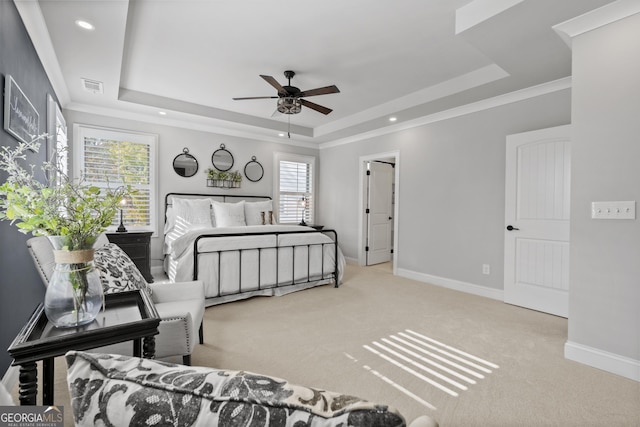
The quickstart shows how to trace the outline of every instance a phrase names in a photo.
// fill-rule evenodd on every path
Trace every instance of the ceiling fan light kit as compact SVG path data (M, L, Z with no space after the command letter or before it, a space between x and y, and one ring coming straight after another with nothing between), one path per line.
M291 97L280 97L277 102L277 111L284 114L296 114L300 113L302 106L301 100L297 98Z

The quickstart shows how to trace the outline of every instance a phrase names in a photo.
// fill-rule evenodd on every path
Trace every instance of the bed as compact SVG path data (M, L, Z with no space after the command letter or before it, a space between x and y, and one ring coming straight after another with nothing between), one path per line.
M209 306L257 296L275 296L332 283L337 287L341 283L345 260L338 246L338 236L334 229L318 230L307 226L278 224L270 196L262 196L180 193L168 193L165 198L165 223L163 247L165 271L170 281L202 280L205 287L205 305Z

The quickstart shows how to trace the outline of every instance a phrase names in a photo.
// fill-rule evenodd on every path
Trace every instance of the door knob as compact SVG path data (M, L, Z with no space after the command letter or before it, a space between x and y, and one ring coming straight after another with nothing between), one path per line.
M509 225L505 228L509 231L518 230L520 229L512 226L513 225Z

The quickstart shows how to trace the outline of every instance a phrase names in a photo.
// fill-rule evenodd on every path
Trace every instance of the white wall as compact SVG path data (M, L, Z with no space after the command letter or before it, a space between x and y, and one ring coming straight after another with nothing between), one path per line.
M318 156L318 150L288 145L228 136L174 127L108 117L69 110L65 110L64 113L69 131L70 144L73 140L72 130L74 123L88 124L155 134L159 135L158 166L159 177L158 188L159 201L157 214L160 221L159 228L160 236L152 238L151 245L152 266L159 266L162 261L161 241L164 216L164 197L169 192L214 193L254 195L272 195L273 183L273 152L295 153L313 156ZM226 190L206 187L206 179L205 170L212 167L211 157L213 153L223 142L234 157L234 164L231 170L243 171L245 165L254 155L264 168L264 177L257 183L250 182L244 176L240 189ZM177 175L172 168L174 157L181 153L184 147L199 161L199 169L195 176L188 178Z
M347 257L358 258L358 183L359 157L372 154L400 150L399 205L399 225L398 268L415 273L439 277L498 290L503 289L503 255L505 149L506 135L570 123L570 90L558 92L456 118L451 119L361 141L320 150L320 202L319 219L325 226L337 229L340 239L340 246ZM491 264L491 275L482 275L483 263Z
M613 371L640 381L640 220L594 220L589 217L591 201L640 200L640 13L627 18L583 34L573 39L573 95L572 100L573 130L571 228L571 289L569 303L569 342L567 346L567 357Z

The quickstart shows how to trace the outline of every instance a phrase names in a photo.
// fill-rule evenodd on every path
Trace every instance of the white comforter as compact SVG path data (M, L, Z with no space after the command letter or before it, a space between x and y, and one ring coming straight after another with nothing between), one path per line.
M179 231L173 231L165 236L165 269L170 280L175 282L192 280L194 264L193 250L195 239L200 235L213 234L226 236L199 240L198 279L205 283L205 297L210 298L221 298L225 301L236 299L231 296L242 294L242 298L254 295L276 295L288 292L280 285L296 284L286 287L292 291L330 282L328 278L335 268L334 245L320 245L308 247L284 248L289 245L331 243L332 239L323 233L298 233L279 235L236 236L236 234L247 233L307 231L311 228L295 225L260 225L256 226L217 228L198 228ZM338 257L339 281L341 281L345 263L343 255L338 248ZM220 256L216 251L234 249L230 252L225 252ZM278 255L274 249L276 245L280 247Z

